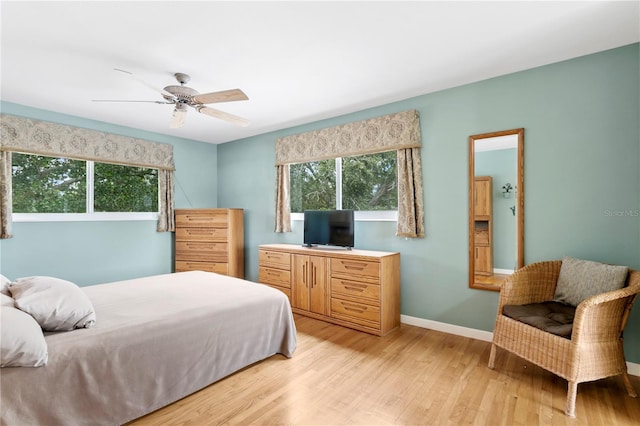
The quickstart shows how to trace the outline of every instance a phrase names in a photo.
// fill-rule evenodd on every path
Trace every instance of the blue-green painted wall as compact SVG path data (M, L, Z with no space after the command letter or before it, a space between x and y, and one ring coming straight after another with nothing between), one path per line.
M20 277L35 275L49 275L67 279L81 285L89 285L150 275L172 272L173 254L173 233L156 233L156 221L106 221L100 222L13 223L13 238L0 241L0 270L2 274L14 279ZM202 207L217 207L217 146L201 142L178 138L37 109L2 101L0 108L3 113L16 115L158 142L172 144L174 148L175 171L175 204L177 208Z
M248 279L257 280L257 245L264 243L302 243L301 223L295 222L292 233L274 234L274 144L277 137L336 125L409 109L418 109L421 119L423 148L422 152L427 237L408 241L394 236L395 223L358 222L356 226L356 246L360 248L400 251L402 262L402 314L482 330L492 331L496 313L498 293L468 289L467 242L467 139L469 135L525 127L525 263L561 258L565 255L640 268L640 217L639 44L620 48L426 95L339 117L224 144L218 148L218 205L246 208L246 274ZM628 361L640 363L640 308L638 303L632 312L625 339L625 351Z

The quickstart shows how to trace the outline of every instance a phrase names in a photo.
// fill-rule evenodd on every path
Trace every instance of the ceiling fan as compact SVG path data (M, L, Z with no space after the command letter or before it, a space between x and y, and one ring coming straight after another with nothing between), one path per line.
M144 85L161 94L164 99L163 101L113 100L94 100L94 102L149 102L161 104L170 104L174 105L174 109L170 124L170 128L179 128L183 126L185 122L188 107L192 107L198 112L238 125L245 127L249 124L248 120L204 105L206 104L236 101L248 100L247 96L241 89L233 89L202 94L185 84L190 81L190 76L184 73L175 73L174 76L180 85L171 85L167 86L162 89L156 87L137 77L131 72L115 68L115 71L125 73L135 80Z

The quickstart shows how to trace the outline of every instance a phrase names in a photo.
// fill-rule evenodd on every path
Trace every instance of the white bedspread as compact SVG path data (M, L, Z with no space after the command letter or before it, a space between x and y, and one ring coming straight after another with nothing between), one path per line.
M46 334L50 360L47 366L36 368L2 368L0 372L0 408L2 424L17 425L99 425L122 424L180 399L246 366L278 353L291 358L296 346L296 330L288 300L283 293L264 285L207 272L193 271L149 277L82 288L95 306L97 320L94 328Z

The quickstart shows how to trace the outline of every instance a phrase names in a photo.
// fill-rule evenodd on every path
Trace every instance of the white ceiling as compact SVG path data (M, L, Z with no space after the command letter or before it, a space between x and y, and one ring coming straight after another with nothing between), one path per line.
M221 143L310 122L640 41L640 2L580 2L387 1L297 2L267 1L251 2L183 1L95 2L91 1L41 2L1 1L1 100L29 106L209 143ZM235 126L190 109L183 129L168 129L173 106L150 103L96 103L95 99L162 100L160 94L112 69L125 69L158 88L175 83L174 72L191 74L190 86L203 93L240 87L251 100L211 105L252 121L248 128Z

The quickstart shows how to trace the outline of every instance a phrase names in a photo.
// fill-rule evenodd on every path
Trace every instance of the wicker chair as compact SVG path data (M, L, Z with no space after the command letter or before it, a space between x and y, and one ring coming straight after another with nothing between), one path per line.
M640 271L629 270L626 284L624 288L590 297L577 306L570 339L546 332L542 330L510 318L502 314L504 305L521 305L553 300L562 261L547 261L532 264L518 270L506 280L500 294L498 312L488 366L493 369L495 365L496 348L500 347L567 380L568 389L565 407L565 415L575 418L575 403L578 384L618 375L622 375L627 392L631 397L637 397L629 378L624 357L622 333L626 325L633 304L640 291Z

